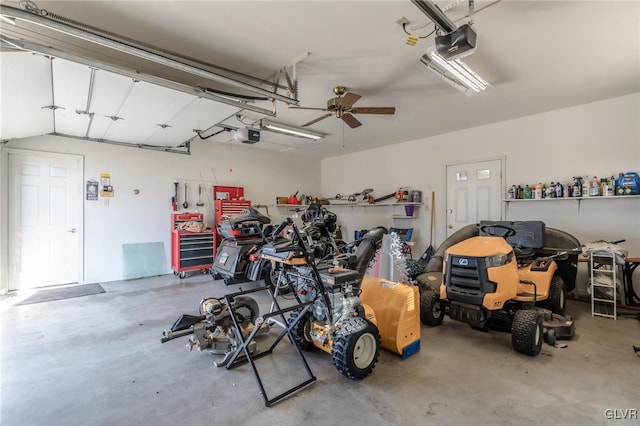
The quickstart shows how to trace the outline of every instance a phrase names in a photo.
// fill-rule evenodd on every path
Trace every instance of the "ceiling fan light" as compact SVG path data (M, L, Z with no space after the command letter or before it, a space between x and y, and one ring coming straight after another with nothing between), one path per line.
M325 135L320 133L297 127L280 123L277 123L265 120L262 120L261 125L261 129L282 134L290 136L295 136L314 140L318 140L325 137Z

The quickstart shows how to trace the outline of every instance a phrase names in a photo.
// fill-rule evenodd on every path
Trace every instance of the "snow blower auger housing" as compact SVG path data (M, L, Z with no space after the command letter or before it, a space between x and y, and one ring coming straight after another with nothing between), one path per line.
M289 318L296 345L304 351L319 349L331 354L334 366L344 376L353 380L362 379L372 373L379 356L380 346L406 357L418 351L420 343L420 332L418 292L403 285L376 279L365 279L364 275L370 262L381 245L384 228L374 228L362 237L355 256L342 255L328 261L317 263L313 257L313 251L305 249L304 243L296 226L290 223L294 237L290 243L266 245L260 254L265 259L290 266L281 270L293 293L300 303L313 302L309 311L293 310ZM374 309L363 301L366 295L371 303L381 298L387 302L388 309Z
M563 317L566 299L566 289L562 279L557 273L555 258L567 254L562 252L549 256L535 258L535 249L543 246L544 223L538 221L510 223L481 223L480 235L457 243L446 250L443 266L443 280L438 291L430 289L424 290L421 295L421 319L424 324L432 326L441 325L445 314L452 319L468 323L472 328L483 331L494 330L510 332L512 336L512 346L515 351L532 356L540 354L543 340L553 345L557 338L571 338L574 334L574 322L569 318Z

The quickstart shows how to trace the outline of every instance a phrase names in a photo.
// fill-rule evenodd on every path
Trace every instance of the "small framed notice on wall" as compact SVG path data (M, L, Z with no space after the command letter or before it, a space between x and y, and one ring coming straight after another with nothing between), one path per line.
M98 199L98 181L91 179L86 182L86 200L93 201L99 200Z
M110 174L106 173L102 173L101 176L101 181L100 186L101 184L100 196L105 197L112 197L114 196L114 192L113 187L111 184L111 179Z

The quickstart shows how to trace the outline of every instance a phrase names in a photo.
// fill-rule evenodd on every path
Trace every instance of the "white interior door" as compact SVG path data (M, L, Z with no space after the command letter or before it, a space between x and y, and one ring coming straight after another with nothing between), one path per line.
M485 161L450 165L447 166L447 205L446 209L447 215L446 233L447 237L468 224L477 223L482 220L501 220L502 183L501 172L502 164L501 160L489 160Z
M30 152L20 152L16 150L9 153L8 159L9 171L9 215L8 219L9 288L11 290L78 282L80 277L80 261L82 250L82 158L77 156Z

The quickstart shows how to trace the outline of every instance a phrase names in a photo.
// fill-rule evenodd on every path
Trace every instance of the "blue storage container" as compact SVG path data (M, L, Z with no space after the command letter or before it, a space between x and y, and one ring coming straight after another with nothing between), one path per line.
M617 185L619 189L616 192L617 195L640 195L640 176L635 172L628 172L620 175L617 180ZM619 190L622 189L622 191Z

